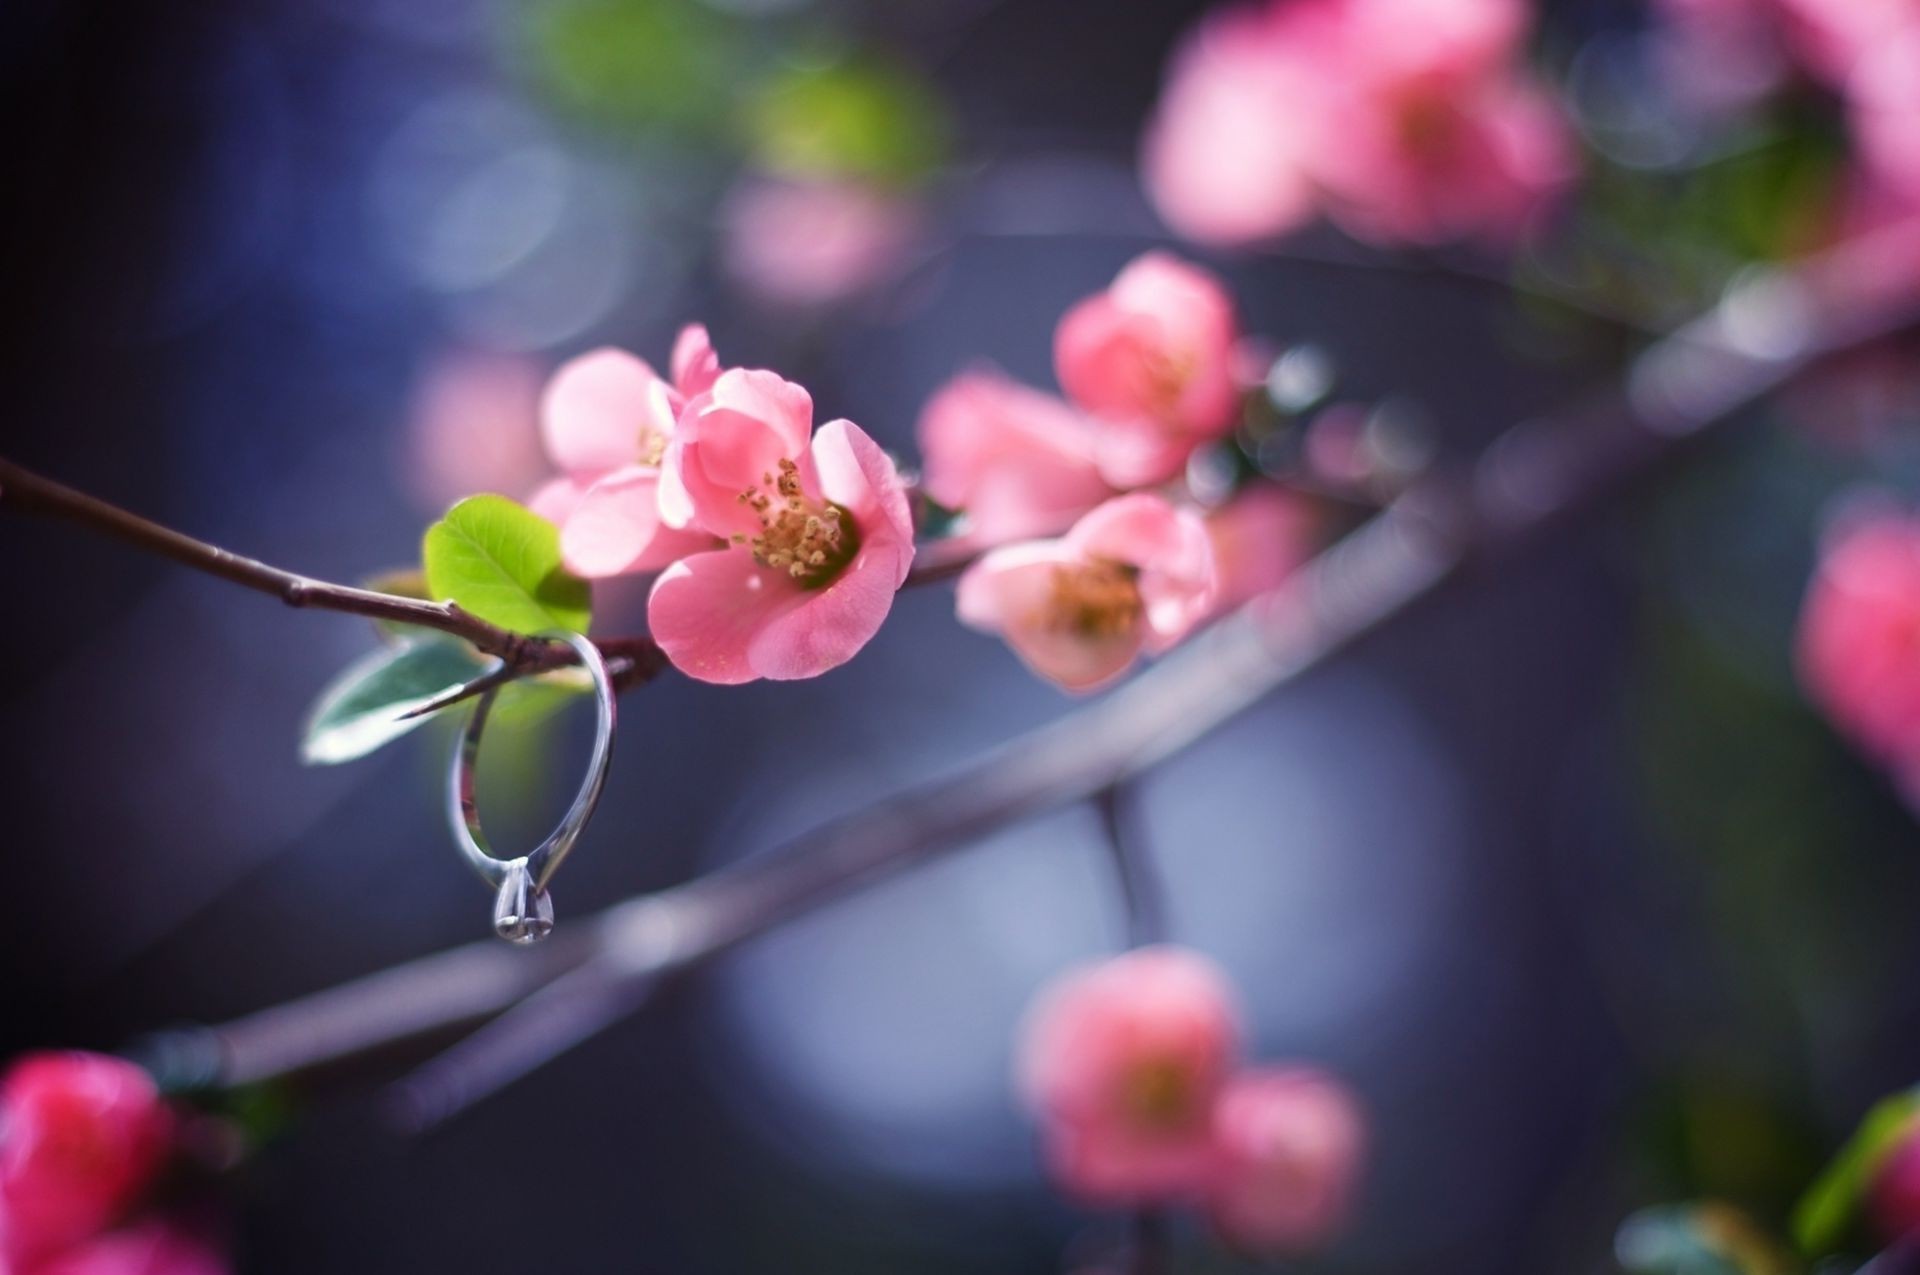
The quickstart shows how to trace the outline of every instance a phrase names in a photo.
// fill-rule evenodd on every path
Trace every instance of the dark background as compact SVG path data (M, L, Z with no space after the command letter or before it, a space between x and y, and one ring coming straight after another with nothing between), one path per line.
M1830 465L1793 436L1758 428L1692 470L1424 608L1193 749L1144 786L1148 826L1171 890L1174 934L1225 961L1251 1003L1259 1057L1311 1059L1351 1077L1374 1115L1375 1157L1360 1217L1325 1269L1487 1272L1605 1269L1613 1225L1632 1206L1706 1188L1767 1204L1879 1093L1912 1079L1920 1033L1905 905L1917 883L1909 817L1794 701L1786 639ZM840 8L837 18L927 70L953 107L961 162L932 197L945 238L894 288L823 319L771 312L724 283L707 229L724 160L673 149L636 163L548 113L516 73L510 7L445 0L265 0L253 4L25 3L0 13L0 89L6 103L4 449L19 462L242 552L335 580L409 562L422 527L448 499L408 441L423 378L461 352L497 355L508 385L602 341L661 357L680 321L705 319L727 362L777 367L891 447L910 454L917 405L949 374L983 356L1044 385L1055 317L1162 236L1128 172L1167 48L1202 6L1077 0ZM240 1271L1043 1272L1116 1229L1049 1196L1005 1080L1013 1024L1039 979L1120 941L1118 903L1089 814L1072 809L1022 827L762 941L428 1137L405 1138L384 1122L378 1075L322 1089L237 1189ZM338 770L302 769L295 749L304 706L371 638L357 620L298 612L63 526L7 516L0 498L0 830L10 936L0 948L0 1051L57 1043L110 1049L169 1024L219 1021L482 935L487 907L440 826L441 727ZM939 588L910 594L858 662L812 683L720 689L669 676L628 699L609 796L556 894L566 918L740 857L1070 707L996 644L958 627ZM1254 255L1217 260L1258 332L1325 345L1354 397L1405 396L1453 456L1608 372L1605 350L1516 355L1516 315L1495 289ZM552 231L491 276L461 255L462 234L489 244L488 199L460 186L492 154L526 146L573 175ZM500 840L536 835L575 782L583 724L571 716L495 765ZM1561 5L1549 33L1560 46L1633 15Z

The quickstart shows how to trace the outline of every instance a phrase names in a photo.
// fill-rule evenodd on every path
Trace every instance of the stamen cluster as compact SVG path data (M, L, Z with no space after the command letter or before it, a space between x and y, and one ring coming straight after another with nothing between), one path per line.
M831 581L851 559L858 543L842 508L830 502L809 502L802 489L797 463L784 456L778 463L778 473L763 473L761 485L742 491L737 499L755 512L763 530L756 536L734 535L733 542L748 545L757 563L785 571L804 586L817 587Z

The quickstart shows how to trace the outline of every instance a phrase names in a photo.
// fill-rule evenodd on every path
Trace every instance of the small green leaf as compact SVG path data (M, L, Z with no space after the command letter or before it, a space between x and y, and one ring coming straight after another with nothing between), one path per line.
M558 532L554 525L504 496L488 494L465 498L426 531L422 556L431 597L452 602L475 616L512 631L528 633L557 629L585 632L590 622L590 589L586 582L566 571L561 561Z
M1813 1255L1830 1251L1842 1243L1854 1222L1860 1204L1882 1159L1910 1126L1920 1108L1920 1090L1909 1090L1885 1098L1869 1111L1852 1136L1797 1203L1791 1223L1795 1239L1804 1254Z
M475 678L485 669L465 644L441 639L430 639L404 645L375 650L348 667L327 687L313 707L303 733L301 756L305 764L335 764L359 758L419 726L427 716L402 719L402 714L422 706Z

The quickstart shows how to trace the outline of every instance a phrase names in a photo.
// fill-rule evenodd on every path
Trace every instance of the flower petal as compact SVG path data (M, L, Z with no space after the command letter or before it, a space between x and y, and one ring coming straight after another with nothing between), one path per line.
M763 676L749 655L764 628L809 598L780 573L760 567L746 550L731 548L690 555L665 568L649 596L648 614L650 631L677 669L695 679L720 684L739 684Z
M804 594L802 603L771 618L752 640L747 656L757 674L777 681L815 677L845 663L870 641L885 621L911 558L911 547L884 541L864 546L838 578L826 588Z
M559 468L570 473L595 472L623 467L636 461L642 432L659 428L660 401L654 392L664 384L648 363L620 349L602 348L566 362L548 382L541 400L541 425L549 456Z
M1039 541L991 551L962 576L956 593L957 618L972 627L999 634L1034 673L1071 691L1089 690L1122 674L1138 655L1142 639L1138 629L1105 635L1088 635L1055 625L1052 602L1059 572L1084 566L1084 558L1061 541Z
M811 444L810 454L822 496L852 512L864 545L877 548L882 542L906 547L897 557L896 588L903 582L912 562L913 522L905 488L893 460L862 429L842 418L823 425Z
M689 324L682 329L675 342L670 361L671 376L675 387L682 395L691 398L709 391L721 373L721 366L705 325Z

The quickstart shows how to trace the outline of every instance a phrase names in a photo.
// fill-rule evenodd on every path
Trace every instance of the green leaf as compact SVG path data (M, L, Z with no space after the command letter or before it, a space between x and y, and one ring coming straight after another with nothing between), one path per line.
M402 720L402 714L425 705L478 676L485 667L465 644L440 638L375 650L348 667L322 693L312 709L302 735L301 758L307 764L331 765L359 758L421 725L430 715Z
M480 618L515 632L532 633L558 628L585 633L590 621L590 589L586 582L566 571L561 562L558 532L554 525L504 496L488 494L465 498L427 530L422 548L429 593L436 599L449 601Z
M1795 1239L1802 1251L1810 1255L1831 1251L1843 1242L1854 1221L1860 1204L1882 1159L1910 1126L1920 1108L1920 1090L1909 1090L1885 1098L1870 1110L1853 1135L1796 1205L1791 1223Z
M748 111L748 129L757 159L774 172L806 178L857 178L897 185L915 185L943 163L948 149L946 107L930 84L904 65L872 57L855 56L791 66L759 95Z

